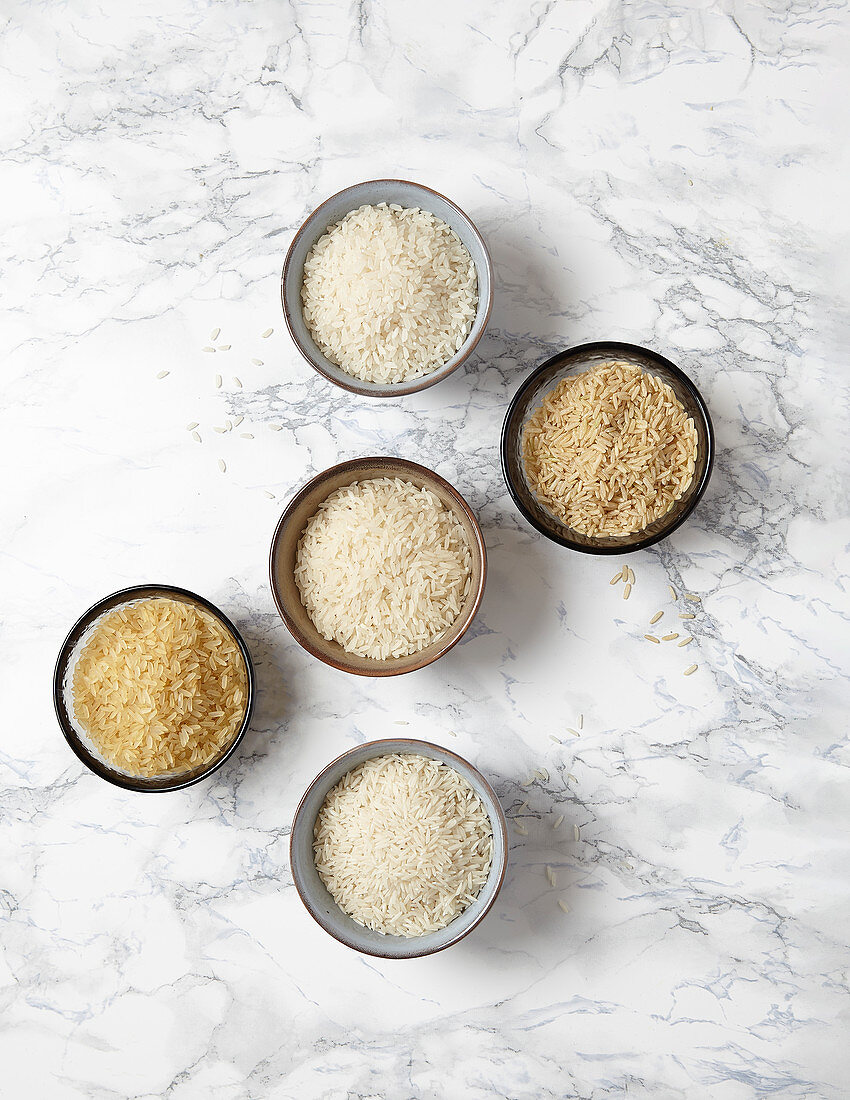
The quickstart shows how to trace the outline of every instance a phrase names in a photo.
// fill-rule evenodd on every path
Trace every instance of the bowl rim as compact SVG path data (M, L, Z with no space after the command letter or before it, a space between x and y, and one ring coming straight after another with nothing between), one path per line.
M715 450L714 429L707 405L695 383L684 371L658 352L634 343L607 340L589 342L572 346L551 356L531 371L518 388L509 405L503 422L500 445L500 458L503 477L514 504L528 523L548 539L568 549L595 556L613 556L631 553L648 548L665 539L678 529L690 516L703 496L713 469ZM669 526L629 545L598 547L582 544L546 528L526 507L513 482L508 461L509 442L509 430L515 411L529 390L543 372L569 358L600 352L623 353L641 356L657 362L673 374L691 394L703 420L707 442L707 457L704 471L688 505Z
M191 590L168 584L147 583L119 589L97 601L80 616L68 632L57 656L53 677L53 697L55 713L65 739L76 756L94 775L120 788L141 793L165 793L185 789L209 777L229 759L243 739L251 721L255 699L255 673L249 650L240 632L224 612L210 601ZM182 597L198 604L215 617L232 635L240 651L246 666L246 702L243 720L233 740L224 753L201 772L186 779L178 779L167 785L156 787L145 785L146 777L124 776L110 770L95 757L84 752L78 736L71 723L63 697L63 681L70 657L81 636L101 615L118 606L136 599L170 595Z
M281 303L286 327L297 350L315 371L340 388L360 396L380 398L398 397L422 391L447 377L465 363L483 337L490 319L494 300L494 270L488 248L477 226L463 209L446 196L432 188L412 180L386 177L361 181L347 186L325 199L307 215L295 232L286 253L281 275ZM457 355L457 360L449 371L445 370L446 364L407 382L389 383L366 382L351 375L350 381L337 378L312 359L296 334L287 304L285 288L290 276L290 268L294 250L305 229L322 211L326 206L350 192L371 184L401 184L411 186L435 196L450 206L466 224L482 250L489 283L489 293L484 314L477 333L471 331Z
M299 802L292 820L289 849L291 875L301 902L310 915L324 931L345 946L360 953L395 961L424 957L438 953L456 944L477 927L492 908L505 880L509 855L509 845L505 812L491 784L480 770L459 754L436 743L414 738L395 737L377 739L354 746L330 761L307 786ZM348 758L366 749L379 749L383 746L396 744L400 742L410 747L407 751L414 755L418 748L433 749L453 763L458 762L470 770L489 795L497 810L497 821L488 813L494 833L497 827L502 839L502 858L498 878L482 910L470 924L441 946L398 955L359 945L329 927L322 921L300 879L294 854L296 831L303 826L302 813L307 799L328 774ZM375 751L360 762L390 753ZM414 942L417 937L411 937L405 942Z
M454 486L430 468L410 460L394 456L366 456L339 462L315 475L294 493L280 517L274 531L269 554L269 580L274 602L280 616L293 638L309 653L331 667L349 674L373 678L408 674L430 665L451 650L466 633L480 607L485 589L488 569L486 547L479 523L468 503ZM475 537L474 546L477 550L481 560L481 576L474 599L462 628L454 638L444 641L433 654L418 660L409 667L397 669L376 661L374 668L352 668L344 661L324 652L306 635L288 612L279 590L275 573L275 552L285 527L304 498L313 488L341 472L351 473L351 481L358 480L359 473L377 465L391 469L393 476L402 476L406 473L414 472L432 480L453 498L470 521ZM365 476L388 476L384 473Z

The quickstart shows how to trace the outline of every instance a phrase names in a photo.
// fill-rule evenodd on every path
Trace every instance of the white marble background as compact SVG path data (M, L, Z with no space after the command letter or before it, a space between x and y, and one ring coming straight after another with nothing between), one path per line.
M848 1073L848 620L850 616L846 326L840 300L847 283L847 5L826 0L472 3L143 0L136 4L7 0L0 27L2 454L0 876L0 1092L4 1097L347 1098L848 1097ZM287 867L288 822L304 786L325 762L358 740L404 731L451 745L491 775L510 815L524 798L527 837L514 834L508 880L492 914L468 941L433 959L392 964L356 956L325 936L300 907ZM426 458L470 499L485 527L493 577L475 631L444 660L416 675L383 682L353 680L319 665L296 647L277 618L265 578L268 543L284 500L310 474L346 456L383 452ZM499 475L496 441L507 401L527 371L555 349L598 337L634 340L668 354L698 380L714 414L719 451L714 477L693 520L667 542L632 559L638 582L628 604L608 584L613 565L547 545L517 517ZM278 273L293 230L312 206L343 185L385 173L412 178L448 193L478 221L495 257L498 294L489 333L471 364L442 385L406 400L368 403L331 388L299 359L281 326ZM126 794L90 776L64 746L51 709L51 667L66 629L100 595L145 580L182 584L218 601L246 632L261 686L256 720L239 755L208 784L165 797ZM644 643L647 618L665 604L667 581L703 597L689 650ZM230 353L200 352L216 326ZM211 427L240 414L240 431L218 436ZM552 779L520 786L541 765ZM584 713L581 739L564 733ZM200 446L184 429L199 420Z

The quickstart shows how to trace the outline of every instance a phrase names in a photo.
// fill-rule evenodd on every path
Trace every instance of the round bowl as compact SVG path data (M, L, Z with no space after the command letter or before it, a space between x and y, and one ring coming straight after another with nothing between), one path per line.
M298 229L286 255L282 273L281 296L284 317L290 334L297 348L312 367L330 381L348 391L370 397L395 397L420 391L446 378L468 358L482 337L490 315L493 299L493 274L491 261L483 238L469 217L448 198L429 188L412 182L392 179L379 179L353 185L332 196L315 209ZM301 296L304 262L317 240L331 227L352 211L364 205L376 205L382 202L420 209L431 213L449 225L465 245L475 264L478 280L478 305L471 329L463 345L453 357L432 372L408 381L393 383L368 382L355 377L327 359L315 343L303 318Z
M644 549L667 537L687 519L704 493L712 470L714 455L714 434L707 407L697 388L684 372L659 354L632 344L606 341L579 345L555 355L533 371L520 387L509 406L502 431L501 446L502 470L510 495L519 510L532 526L552 541L579 552L601 555L617 555ZM602 362L613 359L635 365L669 384L696 426L698 451L694 476L687 490L667 513L640 531L621 536L588 536L567 526L540 504L526 478L521 450L525 424L547 395L563 379L580 373Z
M506 823L504 813L490 784L470 763L451 751L431 743L407 738L398 738L370 742L356 747L331 762L310 784L300 802L292 824L290 842L290 860L293 880L301 900L310 914L323 929L344 945L363 953L389 959L417 958L440 951L458 942L480 923L494 903L505 878L508 848ZM452 922L440 930L417 937L407 938L379 933L357 923L338 906L324 885L315 866L313 851L313 841L315 821L328 793L345 774L367 760L392 753L415 754L438 760L452 767L468 781L481 800L489 816L493 835L493 859L488 877L477 898Z
M280 615L293 637L304 649L333 668L356 675L375 677L399 675L417 670L439 659L458 642L470 625L482 600L486 578L486 551L480 527L468 504L452 485L430 469L404 459L389 457L365 457L340 463L319 474L297 491L281 516L273 537L270 554L270 581L273 597ZM297 546L306 525L324 500L336 490L356 482L381 477L400 478L434 493L455 516L466 534L472 557L470 590L456 620L444 635L425 649L404 657L377 660L348 653L335 641L324 638L315 627L303 604L294 575Z
M95 774L114 785L133 791L153 792L178 790L192 785L210 776L232 755L248 728L254 705L255 683L252 661L244 641L233 623L214 605L202 597L187 590L169 585L139 585L118 591L101 600L84 613L70 631L60 650L54 672L53 690L55 711L64 736L76 756ZM136 776L112 764L104 758L73 716L72 687L73 672L82 650L98 620L107 612L145 598L164 597L195 605L212 615L233 637L245 662L247 683L245 709L242 722L234 737L217 758L203 766L153 777Z

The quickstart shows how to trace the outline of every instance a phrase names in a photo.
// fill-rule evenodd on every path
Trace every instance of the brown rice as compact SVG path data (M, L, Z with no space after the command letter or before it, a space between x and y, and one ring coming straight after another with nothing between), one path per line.
M589 536L620 536L640 531L669 511L693 480L698 445L696 427L670 386L656 376L626 362L610 361L563 380L547 395L525 425L522 444L524 467L531 487L541 504L567 526Z

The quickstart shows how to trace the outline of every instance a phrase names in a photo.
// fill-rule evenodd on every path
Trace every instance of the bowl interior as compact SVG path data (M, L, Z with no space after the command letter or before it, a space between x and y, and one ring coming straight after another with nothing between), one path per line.
M281 616L292 634L304 648L328 664L343 671L366 676L398 675L419 669L440 657L458 641L476 613L482 597L486 571L486 553L480 529L468 505L452 486L433 472L417 464L396 458L381 457L358 459L340 464L317 476L297 493L283 513L273 539L270 560L270 579L274 598ZM317 630L303 605L294 575L297 546L306 525L321 503L336 490L352 483L379 477L398 477L431 491L452 511L462 526L471 549L471 577L469 591L456 620L444 635L425 649L407 656L380 661L347 653L336 641L325 639Z
M388 179L369 181L349 187L325 201L308 217L294 238L284 265L281 290L283 309L288 328L298 348L315 369L337 384L353 392L371 396L391 397L424 389L450 374L470 353L482 335L488 319L492 302L492 276L490 260L483 240L471 220L455 205L439 193L412 182ZM316 345L303 318L301 292L305 259L316 242L328 229L350 212L364 205L376 205L382 202L420 208L445 221L457 234L468 250L475 264L478 278L478 306L470 332L462 347L449 361L430 373L408 381L396 383L377 383L360 380L329 361Z
M708 482L713 462L713 431L707 408L695 386L680 369L656 353L626 343L600 342L570 349L556 355L537 368L519 389L508 410L502 434L502 465L507 486L516 504L527 520L543 534L564 546L584 552L598 554L617 554L631 552L647 547L667 536L684 521L696 505ZM525 424L547 395L562 379L581 373L607 360L619 360L635 365L668 383L695 424L698 438L698 450L694 476L687 490L668 512L641 531L622 536L589 536L567 526L540 504L527 479L522 458L522 438Z
M477 770L459 756L434 744L410 739L388 739L361 745L333 761L309 786L295 815L291 835L291 863L293 878L302 900L313 917L326 931L351 948L368 954L397 959L418 957L438 951L455 943L483 919L495 900L504 878L507 859L507 834L504 813L490 785ZM419 937L407 938L378 933L359 924L341 910L324 885L316 869L313 854L313 832L316 818L329 791L346 773L367 760L391 753L412 753L443 761L465 777L481 799L490 819L493 835L493 860L487 880L475 901L445 928Z
M69 633L60 651L54 675L54 700L57 716L65 738L79 759L100 777L118 786L137 791L159 791L179 789L191 785L215 771L232 753L248 728L254 704L254 674L250 655L244 642L235 627L219 609L198 595L173 586L147 585L125 589L98 602L81 617ZM108 612L144 599L163 597L194 605L210 613L231 633L239 648L245 663L247 688L243 720L231 740L213 761L190 769L175 770L155 777L139 776L117 766L105 758L75 717L73 701L73 675L83 649L101 618Z

